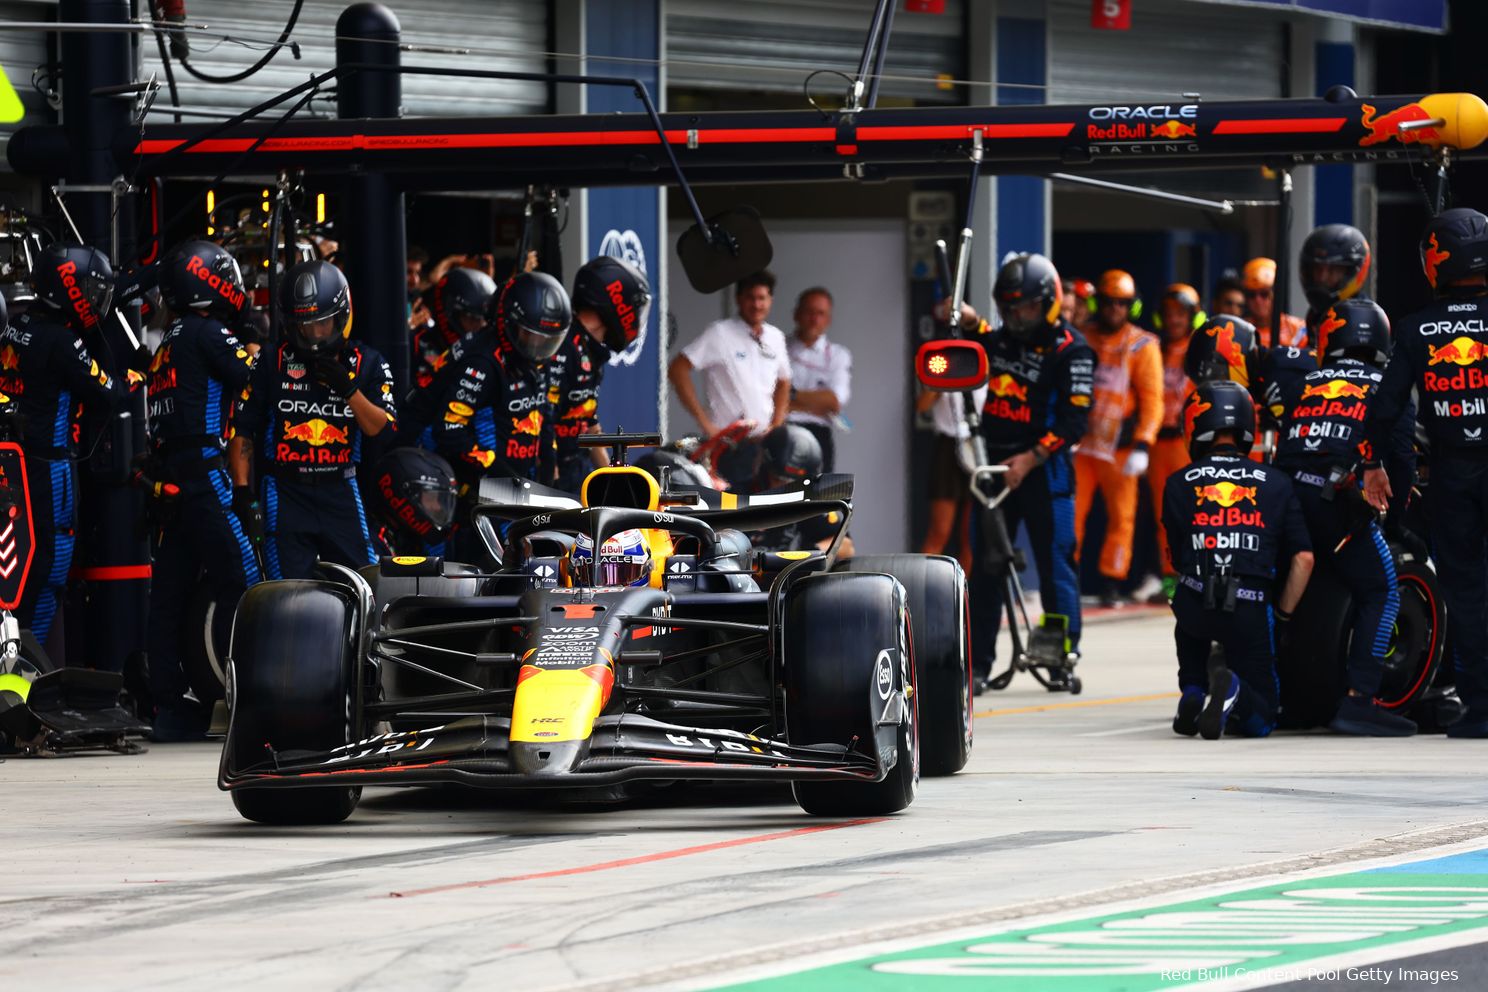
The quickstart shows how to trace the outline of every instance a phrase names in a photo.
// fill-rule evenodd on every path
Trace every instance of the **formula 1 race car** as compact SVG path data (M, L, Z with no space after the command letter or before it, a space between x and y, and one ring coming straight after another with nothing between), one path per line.
M816 815L875 815L904 809L915 797L920 774L955 773L970 756L972 725L965 577L954 559L914 554L836 559L837 544L851 514L851 476L828 476L760 495L669 491L668 483L624 462L626 444L656 444L654 435L593 435L585 442L613 445L615 466L596 470L584 483L580 500L517 480L487 480L470 520L502 567L488 572L434 558L390 558L359 572L323 564L320 579L265 582L246 592L236 614L229 663L229 726L218 779L245 818L270 824L338 822L352 813L364 785L460 784L495 788L613 789L644 780L790 781L801 808ZM836 511L840 536L827 552L754 552L743 532L781 526Z

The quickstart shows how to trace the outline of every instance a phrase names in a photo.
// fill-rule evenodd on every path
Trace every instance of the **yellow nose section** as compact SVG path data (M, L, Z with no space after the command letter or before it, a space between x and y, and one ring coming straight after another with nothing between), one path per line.
M529 743L552 743L587 740L592 732L594 721L607 703L613 686L614 675L610 664L593 664L580 669L545 669L526 664L519 671L509 741Z

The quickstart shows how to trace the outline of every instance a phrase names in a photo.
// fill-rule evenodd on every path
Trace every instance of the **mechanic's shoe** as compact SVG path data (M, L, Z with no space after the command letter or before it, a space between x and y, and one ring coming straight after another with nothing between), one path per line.
M973 676L973 691L975 696L980 696L986 693L989 689L990 675L978 674Z
M1488 713L1469 707L1458 721L1447 727L1446 732L1447 737L1466 739L1479 739L1488 738Z
M1130 596L1132 603L1151 603L1162 601L1157 598L1162 595L1162 580L1157 576L1148 574L1132 592Z
M1379 705L1377 700L1365 696L1347 695L1341 702L1337 713L1328 726L1336 733L1358 736L1391 737L1405 737L1414 735L1418 728L1413 721L1387 710Z
M1099 600L1100 607L1109 608L1118 608L1125 604L1125 600L1121 592L1119 583L1115 581L1107 581L1104 585Z
M159 743L197 741L206 740L209 718L200 706L186 700L176 704L158 707L150 735L152 741Z
M1196 722L1199 734L1206 740L1216 740L1220 738L1226 721L1238 698L1241 685L1240 680L1224 666L1218 666L1210 674L1210 679L1208 699Z
M1200 712L1204 709L1205 695L1204 690L1194 687L1190 687L1183 690L1172 724L1175 734L1191 737L1198 733Z

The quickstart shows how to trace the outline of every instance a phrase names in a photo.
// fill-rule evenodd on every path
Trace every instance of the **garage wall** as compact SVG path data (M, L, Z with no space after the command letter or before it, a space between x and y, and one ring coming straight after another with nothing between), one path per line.
M904 364L908 311L904 222L883 219L827 222L771 221L768 228L776 252L770 268L779 279L771 321L789 336L793 327L791 316L798 293L812 285L825 285L836 299L830 339L851 349L854 356L853 395L843 414L853 423L852 432L838 437L838 469L858 476L852 531L859 552L892 552L910 549L908 460L911 418L911 372ZM697 294L681 280L673 280L669 303L678 325L671 355L695 337L708 322L733 313L732 290L708 296ZM697 430L694 422L672 395L668 414L672 437Z

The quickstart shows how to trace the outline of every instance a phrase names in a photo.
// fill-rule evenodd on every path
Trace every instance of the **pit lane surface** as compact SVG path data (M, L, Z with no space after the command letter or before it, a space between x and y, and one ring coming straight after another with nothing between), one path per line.
M804 816L781 790L676 789L640 807L577 810L477 793L370 790L350 822L335 828L266 829L242 821L215 785L216 745L156 745L147 756L8 761L0 766L0 794L8 822L6 871L0 875L0 987L200 989L274 988L439 989L709 987L804 966L823 955L850 956L891 940L933 944L972 927L989 932L1060 914L1086 916L1131 900L1182 901L1196 891L1251 889L1269 879L1431 856L1432 849L1488 837L1488 794L1481 786L1482 743L1425 737L1401 741L1359 741L1322 734L1214 742L1174 738L1167 725L1173 703L1171 621L1150 613L1090 625L1081 697L1048 694L1021 675L1007 691L979 698L976 752L967 772L925 783L911 811L878 821L820 821Z

